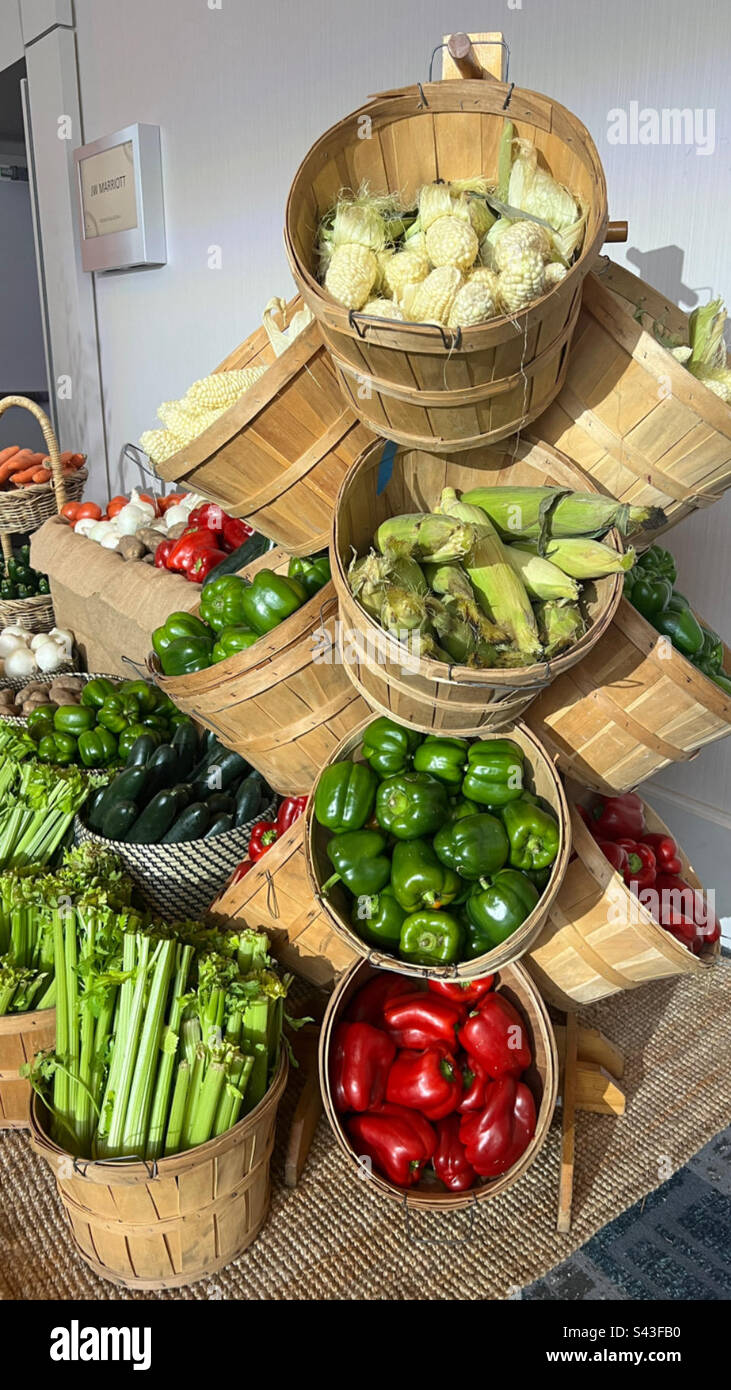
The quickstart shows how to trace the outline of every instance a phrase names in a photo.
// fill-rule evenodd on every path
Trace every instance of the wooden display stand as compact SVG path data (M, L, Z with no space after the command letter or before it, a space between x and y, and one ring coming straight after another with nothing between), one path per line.
M625 1094L618 1082L624 1074L624 1060L622 1052L598 1030L580 1026L574 1012L566 1014L564 1024L555 1024L554 1028L559 1058L559 1089L562 1111L562 1148L557 1225L558 1232L563 1234L570 1230L575 1158L576 1111L582 1111L623 1117L625 1110Z

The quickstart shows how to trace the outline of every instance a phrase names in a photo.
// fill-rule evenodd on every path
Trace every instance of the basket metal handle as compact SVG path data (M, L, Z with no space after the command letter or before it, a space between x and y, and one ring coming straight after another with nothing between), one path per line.
M398 331L404 329L404 321L387 319L376 315L366 315L350 309L348 317L349 325L360 339L365 340L368 328L374 328ZM457 328L455 332L448 331L443 325L435 323L426 323L422 324L408 324L409 329L427 333L438 333L441 337L445 350L449 351L460 347L462 334L461 326Z
M141 1155L131 1154L106 1157L100 1160L83 1160L75 1157L73 1161L73 1171L79 1173L80 1176L85 1177L90 1165L105 1164L119 1164L133 1162L139 1162L143 1164L151 1181L159 1177L158 1163L156 1159L151 1161L146 1159Z

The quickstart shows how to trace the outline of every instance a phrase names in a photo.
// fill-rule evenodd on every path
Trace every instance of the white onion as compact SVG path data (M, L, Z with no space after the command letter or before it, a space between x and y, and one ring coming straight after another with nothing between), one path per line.
M91 532L99 522L92 518L82 518L74 524L74 532L88 538Z
M25 637L21 636L7 628L0 635L0 657L7 657L12 652L19 649L27 649L28 645L28 638L31 634L25 634Z
M189 516L189 511L180 503L169 508L165 513L164 517L165 525L168 530L173 527L181 523L187 524Z
M66 659L64 652L55 641L47 637L45 641L35 650L35 659L39 670L45 673L57 671L64 663Z
M54 627L47 635L55 641L66 653L69 658L72 656L74 640L74 634L70 631Z
M19 647L9 653L5 659L5 675L12 678L20 677L24 678L31 675L36 671L37 667L35 654L26 647Z
M29 644L32 651L36 651L39 647L49 640L51 640L49 632L44 632L33 635Z
M147 522L148 514L139 506L129 502L117 515L117 530L120 535L133 535Z
M106 535L110 534L118 534L118 529L115 521L106 519L97 522L89 533L89 538L96 542L101 543Z
M130 496L130 500L128 505L133 505L140 510L144 512L146 516L155 518L156 512L156 507L143 499L137 489L134 489Z
M101 539L100 544L102 547L110 550L116 550L119 545L121 537L115 533L108 533Z

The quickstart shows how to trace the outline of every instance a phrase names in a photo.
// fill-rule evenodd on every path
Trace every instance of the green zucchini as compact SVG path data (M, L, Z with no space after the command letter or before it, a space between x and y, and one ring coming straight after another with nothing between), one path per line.
M253 561L274 548L273 543L263 536L255 532L242 545L232 552L213 569L205 579L202 587L213 580L231 574L235 574Z
M179 759L177 750L170 744L163 744L154 751L146 766L146 771L149 779L147 791L148 800L155 796L162 789L171 787L176 783L184 780L179 771Z
M126 838L129 843L150 844L159 842L172 825L181 808L178 796L173 788L164 788L157 793L138 817Z
M105 824L107 817L117 803L129 801L139 802L147 788L148 776L147 767L134 766L122 770L106 788L103 797L95 808L95 820L102 829L102 833L107 834Z
M254 773L245 778L240 784L236 796L235 825L240 827L256 817L262 803L262 779L258 773Z
M138 737L132 747L126 760L125 767L144 766L155 751L157 744L155 739L152 735L146 734Z
M191 774L196 762L198 751L198 736L193 724L184 724L177 727L171 741L172 747L177 751L179 767L179 780L183 781Z
M233 795L223 792L216 792L208 798L207 803L209 811L212 817L222 814L234 814L236 807L236 803Z
M129 832L139 815L139 811L136 803L130 800L116 801L104 820L103 833L104 837L110 840L127 840Z
M101 830L101 820L98 816L98 812L107 790L107 785L97 789L94 793L87 807L86 820L88 827L93 831L97 831Z
M249 771L249 764L239 754L224 748L216 751L215 756L202 775L193 782L193 791L197 799L206 799L209 794L224 790Z
M233 824L233 816L229 813L222 813L216 815L213 819L208 829L205 833L204 838L211 838L226 832L232 828Z
M161 843L166 844L180 843L199 839L203 837L210 823L210 816L207 805L202 802L194 802L181 811L170 828L162 837Z

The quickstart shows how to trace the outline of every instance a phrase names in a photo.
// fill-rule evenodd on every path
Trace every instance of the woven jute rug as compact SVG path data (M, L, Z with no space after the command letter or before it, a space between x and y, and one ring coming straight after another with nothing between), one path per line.
M599 1027L626 1052L627 1114L621 1119L585 1114L578 1116L573 1225L567 1237L555 1233L561 1134L557 1117L541 1154L527 1174L504 1195L454 1214L405 1213L398 1203L379 1198L349 1170L324 1121L320 1124L299 1188L288 1191L281 1183L283 1144L292 1098L281 1108L279 1145L273 1162L273 1199L269 1220L257 1242L240 1259L209 1280L165 1294L132 1293L100 1280L74 1253L49 1169L32 1154L26 1134L8 1132L0 1136L0 1296L5 1299L148 1298L195 1299L397 1300L518 1298L520 1289L558 1264L604 1225L664 1181L731 1120L731 963L725 962L696 979L662 982L615 997L582 1013L581 1022Z

